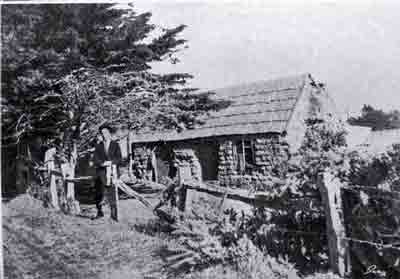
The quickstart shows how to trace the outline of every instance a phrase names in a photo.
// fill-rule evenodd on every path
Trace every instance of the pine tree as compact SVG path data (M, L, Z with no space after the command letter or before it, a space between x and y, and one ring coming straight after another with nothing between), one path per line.
M42 150L38 144L53 144L59 147L59 153L71 162L76 158L75 149L80 153L86 152L100 124L107 121L121 128L141 130L184 129L191 128L201 121L201 116L208 111L224 107L229 103L213 99L210 92L199 93L195 89L187 87L187 81L192 76L186 73L157 74L151 73L151 63L163 61L178 63L177 53L186 46L186 41L180 37L185 25L157 30L156 26L150 23L151 13L135 13L133 6L129 5L118 9L112 4L52 4L47 5L2 5L2 142L3 150L8 154L2 164L15 161L15 157L10 157L23 147L29 146L28 150ZM43 157L43 152L36 152L37 156L32 158L40 161ZM5 181L3 185L14 183ZM30 155L25 152L23 156Z
M183 129L194 126L199 115L211 109L217 109L223 104L210 98L210 93L196 93L194 89L186 88L186 80L192 76L185 73L157 75L150 72L152 62L168 60L172 63L179 61L175 54L186 45L186 41L180 37L185 25L163 29L159 36L152 36L156 26L150 23L151 13L136 14L132 6L117 9L111 4L76 4L72 5L11 5L2 7L2 33L3 51L2 62L3 144L11 145L21 141L28 142L33 138L39 136L45 140L53 139L61 134L73 136L77 141L84 132L86 139L93 136L93 132L100 120L112 122L130 128L139 129L145 126L149 129L160 129L164 128Z

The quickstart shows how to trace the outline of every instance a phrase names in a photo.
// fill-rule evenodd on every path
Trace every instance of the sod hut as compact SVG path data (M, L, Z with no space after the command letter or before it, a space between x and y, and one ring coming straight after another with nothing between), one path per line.
M315 81L309 73L295 76L266 81L252 83L215 90L216 97L230 101L230 105L226 108L210 114L204 118L204 123L193 129L178 132L174 131L131 134L130 138L133 161L133 169L136 176L158 182L162 182L165 177L174 178L178 176L183 180L211 181L220 185L234 187L262 181L268 173L273 172L278 173L285 169L284 159L299 148L305 133L306 126L304 120L311 117L316 116L325 118L334 117L333 104L323 84Z

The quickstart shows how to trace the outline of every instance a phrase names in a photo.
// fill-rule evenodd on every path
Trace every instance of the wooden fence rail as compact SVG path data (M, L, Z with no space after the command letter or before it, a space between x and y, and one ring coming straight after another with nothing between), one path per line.
M61 171L55 169L55 161L54 157L55 153L55 149L51 149L46 152L46 170L49 176L50 183L49 187L50 189L50 201L52 205L56 210L60 210L59 198L57 188L57 182L60 181L67 186L66 198L72 211L68 213L76 214L80 214L80 207L78 202L75 197L75 184L81 182L96 179L92 176L87 176L75 177L75 165L70 162L61 165ZM116 166L111 165L106 168L106 179L107 183L105 191L105 196L110 206L111 218L118 222L119 216L119 203L118 190L122 191L129 196L137 199L149 208L151 205L122 181L117 177Z
M349 258L349 246L346 237L341 196L341 186L340 181L327 172L322 177L319 186L320 191L325 208L329 254L329 260L332 270L342 276L349 274L351 269ZM186 175L180 173L179 178L180 190L178 196L178 208L183 211L187 210L186 205L188 198L188 191L193 191L206 194L226 200L230 200L242 202L251 206L261 207L261 206L274 209L285 208L283 203L269 201L269 192L252 192L242 189L234 189L212 185L208 185L200 183L195 183L182 179ZM91 180L95 178L90 176L80 177L75 177L75 166L72 161L61 166L61 172L56 170L54 160L55 150L49 150L46 154L46 165L47 171L50 177L50 184L51 202L54 208L60 209L57 193L57 177L62 179L67 185L67 198L75 202L75 183L86 180ZM111 209L111 218L118 221L119 217L118 206L119 201L118 192L119 188L128 195L135 198L142 202L147 207L151 208L151 205L139 195L138 195L116 176L115 166L110 166L106 169L108 185L106 193Z
M342 276L350 275L351 270L349 244L346 238L344 219L344 214L342 206L341 191L341 184L339 180L334 177L327 171L321 178L318 186L322 197L325 212L329 253L329 260L331 268L334 272ZM268 192L251 192L247 190L239 189L235 189L186 181L183 184L181 197L187 197L187 191L189 190L207 194L215 197L243 202L249 205L259 207L264 207L274 209L281 209L285 207L285 203L269 201L268 197L270 196ZM180 205L181 209L185 209L185 206ZM181 203L185 204L186 200Z

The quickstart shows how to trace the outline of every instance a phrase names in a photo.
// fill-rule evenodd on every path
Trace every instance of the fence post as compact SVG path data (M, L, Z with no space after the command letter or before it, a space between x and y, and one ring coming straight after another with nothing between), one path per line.
M155 154L156 147L154 147L151 151L151 162L154 173L154 180L157 184L159 182L158 179L158 171L157 167L156 152Z
M179 210L183 212L185 209L185 205L187 197L187 188L185 185L186 182L192 179L190 162L188 160L186 150L174 150L175 155L175 159L174 162L177 168L178 173L178 182L179 186L178 195L178 202L177 206Z
M187 187L184 183L180 183L179 187L178 200L178 210L182 211L183 212L185 211L187 196L187 191L188 191Z
M66 184L67 188L66 198L68 206L68 212L72 214L80 214L81 212L79 203L75 198L75 184L76 182L69 180L67 180ZM65 163L61 165L61 171L65 182L66 179L73 179L75 176L75 165L70 162L69 163Z
M75 200L75 182L69 181L67 183L67 199L70 199ZM68 167L67 172L68 177L72 179L75 178L75 164L71 163L70 163Z
M119 203L118 192L118 184L112 179L116 180L117 178L117 172L116 165L110 165L106 167L106 174L107 188L106 193L110 207L111 214L110 214L112 219L116 221L118 221L119 216L118 207Z
M54 173L53 174L53 170L55 170L55 158L56 148L49 148L45 153L45 163L50 180L50 188L49 186L50 192L50 197L52 206L57 210L59 210L60 209L58 199L57 188L56 177Z
M129 176L132 179L134 177L133 172L133 166L134 160L133 160L132 143L132 136L130 131L128 131L127 148L127 150L129 162L128 170Z
M322 201L324 205L326 218L327 233L329 253L329 263L333 271L341 276L349 275L351 271L349 248L349 244L346 239L343 208L341 194L341 184L340 180L329 172L325 171L318 186L322 197Z
M75 198L75 183L77 182L68 182L67 185L67 202L69 206L70 209L70 213L75 214L80 214L80 207L79 203ZM74 140L72 149L73 148L70 160L70 167L69 171L70 175L71 178L75 178L75 171L78 158L78 155L77 144Z

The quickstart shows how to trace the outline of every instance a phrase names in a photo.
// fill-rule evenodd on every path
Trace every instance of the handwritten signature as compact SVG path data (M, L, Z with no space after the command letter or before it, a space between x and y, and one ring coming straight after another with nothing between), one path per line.
M377 267L376 265L372 265L368 267L366 272L363 274L366 275L371 273L375 273L375 272L377 268Z

